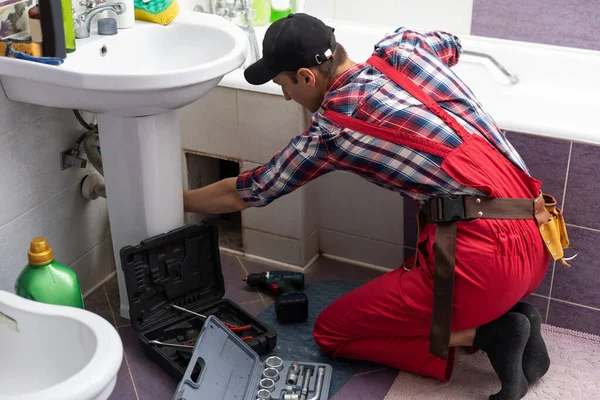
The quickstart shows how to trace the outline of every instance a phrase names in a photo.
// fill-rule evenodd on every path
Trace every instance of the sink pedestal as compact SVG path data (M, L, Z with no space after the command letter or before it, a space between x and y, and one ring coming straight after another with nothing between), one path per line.
M98 124L110 224L121 303L119 312L123 318L129 319L129 306L127 292L119 254L122 247L129 245L137 245L143 240L179 227L184 224L182 166L179 120L177 110L166 113L142 117L121 117L110 114L98 114Z

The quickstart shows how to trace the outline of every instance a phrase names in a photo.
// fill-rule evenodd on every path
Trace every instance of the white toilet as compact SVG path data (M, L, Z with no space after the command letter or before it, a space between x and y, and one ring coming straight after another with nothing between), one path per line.
M72 307L49 305L25 299L5 291L0 291L0 400L103 400L108 398L114 389L118 373L123 357L123 347L119 334L111 324L101 317L88 311Z

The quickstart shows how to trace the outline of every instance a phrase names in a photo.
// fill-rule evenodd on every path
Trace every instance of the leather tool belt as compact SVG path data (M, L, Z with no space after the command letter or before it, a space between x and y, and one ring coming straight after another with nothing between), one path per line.
M436 223L434 275L434 295L433 316L430 333L430 353L442 359L447 360L450 340L454 288L457 221L465 221L479 218L496 219L535 219L547 249L553 258L568 266L563 259L563 249L570 246L561 210L557 208L554 197L540 193L536 199L519 199L470 196L454 196L434 197L424 203L420 211L423 213L425 222Z

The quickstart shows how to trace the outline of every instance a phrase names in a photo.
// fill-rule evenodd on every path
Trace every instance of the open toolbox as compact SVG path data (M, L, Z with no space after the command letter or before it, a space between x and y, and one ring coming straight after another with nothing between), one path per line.
M261 362L259 355L249 347L215 317L208 317L195 347L191 361L176 391L173 400L256 400L325 400L329 398L332 370L331 365L284 360L272 356Z
M181 380L190 361L195 344L208 317L214 316L230 326L236 332L230 331L234 336L242 338L251 349L261 355L270 352L276 345L277 334L272 328L257 319L230 300L224 299L225 287L220 258L217 228L209 219L199 224L185 226L145 240L135 246L126 246L119 252L124 273L130 308L130 322L137 332L144 353L176 379Z

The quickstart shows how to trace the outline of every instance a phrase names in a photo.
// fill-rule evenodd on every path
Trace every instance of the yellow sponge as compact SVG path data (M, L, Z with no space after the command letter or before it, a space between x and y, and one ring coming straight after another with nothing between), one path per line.
M177 0L151 0L147 1L139 0L134 0L135 19L145 21L156 23L163 25L167 25L175 19L179 12L179 6Z
M42 48L41 43L37 43L28 41L16 41L12 40L12 49L16 51L20 52L36 57L42 57ZM5 56L7 48L7 41L0 41L0 56Z

